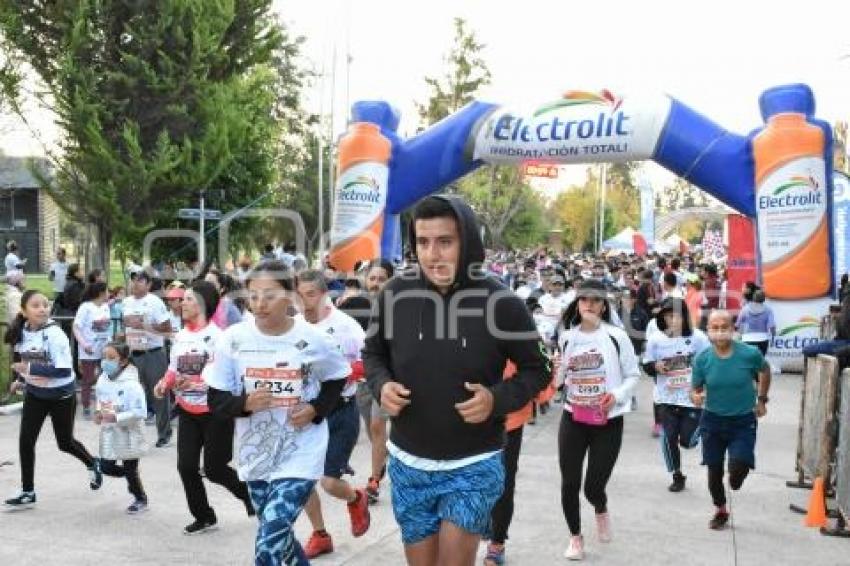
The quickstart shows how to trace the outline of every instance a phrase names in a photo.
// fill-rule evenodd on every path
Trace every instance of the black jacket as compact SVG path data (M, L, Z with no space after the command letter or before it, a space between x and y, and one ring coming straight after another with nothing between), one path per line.
M474 214L466 204L453 197L441 196L451 203L458 218L461 238L461 257L458 275L453 290L442 296L416 268L389 281L376 300L363 354L368 385L377 400L384 383L394 380L411 390L410 402L392 422L390 440L401 449L416 456L438 460L458 459L502 449L505 415L524 406L550 382L550 367L532 318L521 299L494 278L485 276L479 269L485 254ZM454 405L471 398L472 394L465 389L464 382L485 384L494 394L494 412L488 420L480 424L466 424ZM517 374L512 380L502 381L507 359L517 364ZM411 242L416 241L411 223Z

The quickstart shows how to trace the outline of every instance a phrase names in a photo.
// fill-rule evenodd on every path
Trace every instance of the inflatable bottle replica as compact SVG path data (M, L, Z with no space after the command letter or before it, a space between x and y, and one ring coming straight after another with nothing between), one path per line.
M388 165L391 153L391 141L381 134L379 126L363 121L351 125L339 144L339 168L336 189L336 198L331 235L330 263L336 270L346 272L352 271L359 260L369 260L380 257L384 214L387 198L389 171Z
M761 259L763 286L767 297L786 300L822 297L829 292L831 273L829 242L827 179L825 156L826 136L823 129L807 121L807 115L815 106L810 90L807 99L798 92L793 99L780 89L765 92L761 101L763 115L768 124L752 141L755 165L756 201L759 251Z

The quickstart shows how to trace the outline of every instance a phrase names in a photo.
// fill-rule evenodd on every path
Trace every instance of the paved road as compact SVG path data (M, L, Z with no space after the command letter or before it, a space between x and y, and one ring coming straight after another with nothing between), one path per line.
M717 533L706 528L712 510L697 452L684 454L688 488L680 494L670 494L657 440L650 438L650 384L641 383L639 411L627 417L624 446L608 492L616 540L603 547L594 541L589 505L582 503L588 543L587 564L644 565L846 565L850 564L850 540L828 539L802 526L802 518L787 511L789 502L805 504L809 493L788 490L783 483L792 476L800 376L775 377L768 416L760 423L757 470L747 481L743 490L731 496L735 529ZM246 565L252 562L254 527L238 502L216 485L208 489L219 519L220 530L195 537L182 536L181 528L190 521L176 469L176 448L155 449L141 462L142 477L151 501L150 512L135 518L123 513L129 499L123 481L109 478L99 493L88 490L86 472L75 460L56 451L51 428L46 425L39 443L36 482L39 498L38 509L0 515L0 565L164 565L169 564ZM508 549L509 564L537 566L566 563L562 556L568 534L560 508L556 439L558 413L544 416L535 427L527 427L518 480L515 518ZM386 497L373 510L372 528L358 541L349 535L344 505L324 498L329 531L335 536L336 553L313 561L318 565L396 566L404 564L399 535ZM18 416L0 417L0 460L17 460ZM0 466L0 495L5 497L18 492L18 467ZM368 445L362 434L352 464L360 473L356 481L363 484L367 473ZM77 436L89 447L96 447L96 427L80 419ZM296 529L302 542L310 534L306 518L300 518Z

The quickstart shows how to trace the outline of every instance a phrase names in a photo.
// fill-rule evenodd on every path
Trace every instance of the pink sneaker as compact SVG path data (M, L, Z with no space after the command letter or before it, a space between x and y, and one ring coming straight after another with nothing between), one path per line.
M583 535L570 536L569 545L564 554L564 557L570 560L576 561L583 560L585 555L584 550Z
M609 513L595 514L596 522L598 540L603 543L608 543L612 541L611 524Z

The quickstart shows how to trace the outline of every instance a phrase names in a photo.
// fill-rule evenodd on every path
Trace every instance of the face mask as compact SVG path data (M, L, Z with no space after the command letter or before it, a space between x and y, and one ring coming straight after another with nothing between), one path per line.
M104 359L101 362L101 370L108 376L114 376L118 371L120 366L118 360Z

